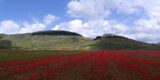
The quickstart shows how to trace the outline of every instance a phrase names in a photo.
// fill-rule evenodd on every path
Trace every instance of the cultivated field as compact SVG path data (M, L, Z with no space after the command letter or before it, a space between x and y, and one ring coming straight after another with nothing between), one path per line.
M0 80L160 80L160 52L154 51L131 51L123 50L115 51L111 50L109 51L0 51Z

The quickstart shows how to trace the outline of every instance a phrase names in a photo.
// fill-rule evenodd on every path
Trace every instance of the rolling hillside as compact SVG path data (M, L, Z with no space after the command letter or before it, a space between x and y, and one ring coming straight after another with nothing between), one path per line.
M95 39L90 39L86 38L81 35L77 33L65 31L42 31L38 32L24 34L6 35L1 35L0 44L0 48L3 49L2 47L6 47L4 49L8 48L17 49L34 50L160 50L160 46L158 45L146 43L130 39L125 37L112 34L106 34L102 36L99 36Z
M8 40L12 42L12 47L16 49L25 49L42 50L61 50L65 49L69 50L86 49L88 49L87 45L94 42L92 41L94 40L90 40L81 36L81 35L76 33L64 31L45 31L41 32L43 31L39 32L25 34L21 34L9 35L4 36L1 40Z
M91 46L93 46L92 49L99 50L160 50L160 46L158 45L146 43L138 41L131 39L121 36L110 34L106 34L102 36L98 36L95 40L96 40L96 43Z

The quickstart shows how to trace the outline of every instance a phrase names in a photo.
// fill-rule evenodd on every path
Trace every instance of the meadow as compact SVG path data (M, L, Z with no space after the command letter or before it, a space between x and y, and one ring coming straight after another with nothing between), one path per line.
M74 51L56 50L44 51L46 50L36 51L25 51L21 50L17 51L18 50L12 51L14 50L7 51L3 50L1 51L0 52L0 80L160 80L160 52L156 51L130 50L120 50L90 51Z

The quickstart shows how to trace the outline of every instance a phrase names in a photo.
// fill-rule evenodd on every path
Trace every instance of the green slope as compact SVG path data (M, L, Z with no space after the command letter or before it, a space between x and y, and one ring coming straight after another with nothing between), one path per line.
M160 45L149 44L147 43L141 42L123 37L121 36L116 36L112 34L107 34L103 36L99 36L95 39L97 40L89 39L84 37L79 34L71 32L63 31L42 31L38 32L25 34L7 35L3 35L0 40L0 47L1 49L1 45L2 46L2 50L4 46L3 42L8 43L9 49L10 47L10 42L11 42L13 49L17 49L34 50L160 50ZM109 37L104 37L107 36ZM6 49L6 44L5 47Z
M5 47L1 45L4 45L4 42L8 42L9 44L9 40L12 44L12 47L15 49L23 49L40 50L65 50L63 49L68 50L75 50L84 49L88 49L89 47L88 45L94 42L92 41L94 40L92 40L85 38L79 34L77 33L66 31L53 31L49 30L51 31L42 31L31 33L23 34L7 35L3 36L3 37L0 41L1 42L0 46Z
M116 37L109 37L103 38L96 40L95 39L96 43L91 46L93 46L92 49L99 50L160 50L160 46L152 44L150 44L138 41L123 37L119 36L114 36Z
M39 57L44 57L56 55L57 56L61 56L65 55L76 54L81 53L86 51L72 50L30 50L32 51L26 50L0 50L0 62L3 61L15 60L20 59L27 59Z
M88 44L92 43L93 41L90 40L79 36L59 36L43 35L37 35L39 36L33 35L35 36L31 35L27 34L28 35L13 35L4 37L3 40L10 40L12 42L12 46L16 48L23 49L42 49L40 50L47 49L53 50L57 49L55 50L60 49L70 49L74 50L81 49L87 49Z

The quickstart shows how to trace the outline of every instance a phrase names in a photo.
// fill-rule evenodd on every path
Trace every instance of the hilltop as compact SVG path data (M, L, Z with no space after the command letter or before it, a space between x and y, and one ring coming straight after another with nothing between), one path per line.
M96 41L96 43L92 45L94 47L91 49L102 50L160 50L160 46L159 45L151 44L135 40L125 37L117 35L111 34L104 34L103 36L99 36L95 39Z
M83 36L77 33L73 32L60 30L56 30L52 31L53 30L50 30L46 31L40 31L32 33L30 34L33 35L48 35L57 36L55 35L61 36L59 35L66 36L78 36L83 37Z

